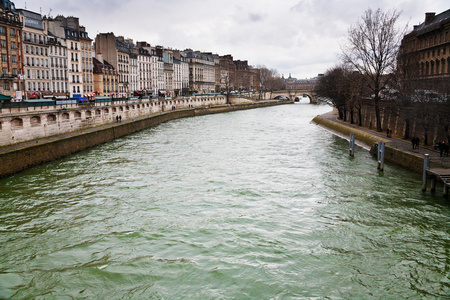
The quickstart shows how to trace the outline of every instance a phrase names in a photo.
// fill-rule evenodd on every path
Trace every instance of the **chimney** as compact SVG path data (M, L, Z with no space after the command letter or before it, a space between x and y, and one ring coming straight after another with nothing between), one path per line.
M429 12L425 14L425 24L427 24L432 21L435 16L435 12Z
M104 64L104 60L103 55L102 53L96 53L96 59L99 60L100 63Z

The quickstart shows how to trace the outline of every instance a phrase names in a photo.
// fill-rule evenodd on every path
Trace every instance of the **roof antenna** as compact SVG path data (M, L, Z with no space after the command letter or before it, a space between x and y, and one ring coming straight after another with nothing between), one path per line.
M27 9L27 5L25 1L25 9Z

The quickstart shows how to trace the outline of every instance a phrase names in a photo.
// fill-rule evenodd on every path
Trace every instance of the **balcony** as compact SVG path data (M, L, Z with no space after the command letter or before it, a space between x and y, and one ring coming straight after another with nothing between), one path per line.
M16 80L18 79L17 75L13 74L8 74L2 73L4 74L1 74L0 78L4 80Z

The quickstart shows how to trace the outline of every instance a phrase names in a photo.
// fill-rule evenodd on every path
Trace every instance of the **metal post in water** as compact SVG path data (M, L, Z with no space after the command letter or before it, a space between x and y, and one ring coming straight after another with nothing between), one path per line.
M380 160L380 154L381 142L377 142L377 150L376 148L377 154L377 162L381 161Z
M430 192L433 193L436 191L436 184L437 180L436 176L432 176L431 179L431 187Z
M353 132L350 136L350 148L349 153L352 158L354 155L355 139L355 135Z
M385 144L383 142L379 142L378 153L379 151L378 159L378 168L380 171L384 171L384 164L385 148Z
M429 154L425 154L423 169L423 180L422 191L425 192L427 188L427 171L429 168L429 161L430 159Z

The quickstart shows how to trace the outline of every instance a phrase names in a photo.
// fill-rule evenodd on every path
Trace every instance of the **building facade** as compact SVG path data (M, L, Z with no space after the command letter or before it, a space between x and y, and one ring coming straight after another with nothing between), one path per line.
M189 73L190 91L193 93L214 93L215 89L215 68L214 59L212 56L190 50L185 51L189 66Z
M83 87L83 92L84 96L92 96L94 93L93 72L92 51L92 39L88 35L86 31L85 27L80 27L80 36L81 58L82 77Z
M128 97L130 94L130 49L128 44L123 37L117 37L112 33L101 33L96 36L95 43L95 49L96 53L101 53L106 61L111 64L118 73L119 76L118 93L115 97Z
M130 77L129 75L130 81L130 93L132 93L139 92L138 83L139 83L138 79L139 73L138 59L138 55L134 53L130 53L130 67L129 72L130 70Z
M144 48L140 47L138 49L138 53L137 62L139 66L138 85L138 90L142 93L146 94L147 95L152 93L151 80L151 56L148 50Z
M102 54L98 53L94 59L93 57L93 77L95 93L97 96L112 97L118 93L119 79L119 75L115 68L104 59Z
M24 98L29 99L33 99L42 98L46 95L51 95L51 79L50 74L49 51L46 23L44 23L40 14L25 10L19 10L20 15L24 26L22 31L23 37L24 69L25 93Z
M414 26L413 31L408 34L403 38L400 49L400 57L399 61L403 64L403 72L410 72L404 76L418 79L417 83L435 83L439 82L444 84L450 82L450 9L440 14L430 13L425 13L425 20L422 24Z
M57 97L65 96L65 98L70 96L68 89L68 76L67 72L68 68L67 59L67 48L64 40L53 35L49 32L48 39L49 50L50 82L50 90L52 94Z
M23 24L18 13L15 8L14 3L7 0L0 1L0 45L1 63L0 90L0 94L1 94L15 98L16 96L21 97L15 93L18 91L23 91L24 87L21 77L23 74L23 60L22 37L22 30Z
M79 18L73 17L58 16L55 18L45 18L45 22L47 22L48 34L51 38L54 47L52 49L58 52L51 51L50 66L52 65L52 57L53 59L53 69L54 77L53 82L56 84L54 90L58 91L58 83L66 85L65 89L69 97L74 97L89 96L93 94L92 59L89 48L92 48L92 42L87 33L85 27L79 25ZM65 51L67 64L61 57ZM63 71L64 76L60 75L64 64L65 70ZM64 89L60 87L60 92Z

